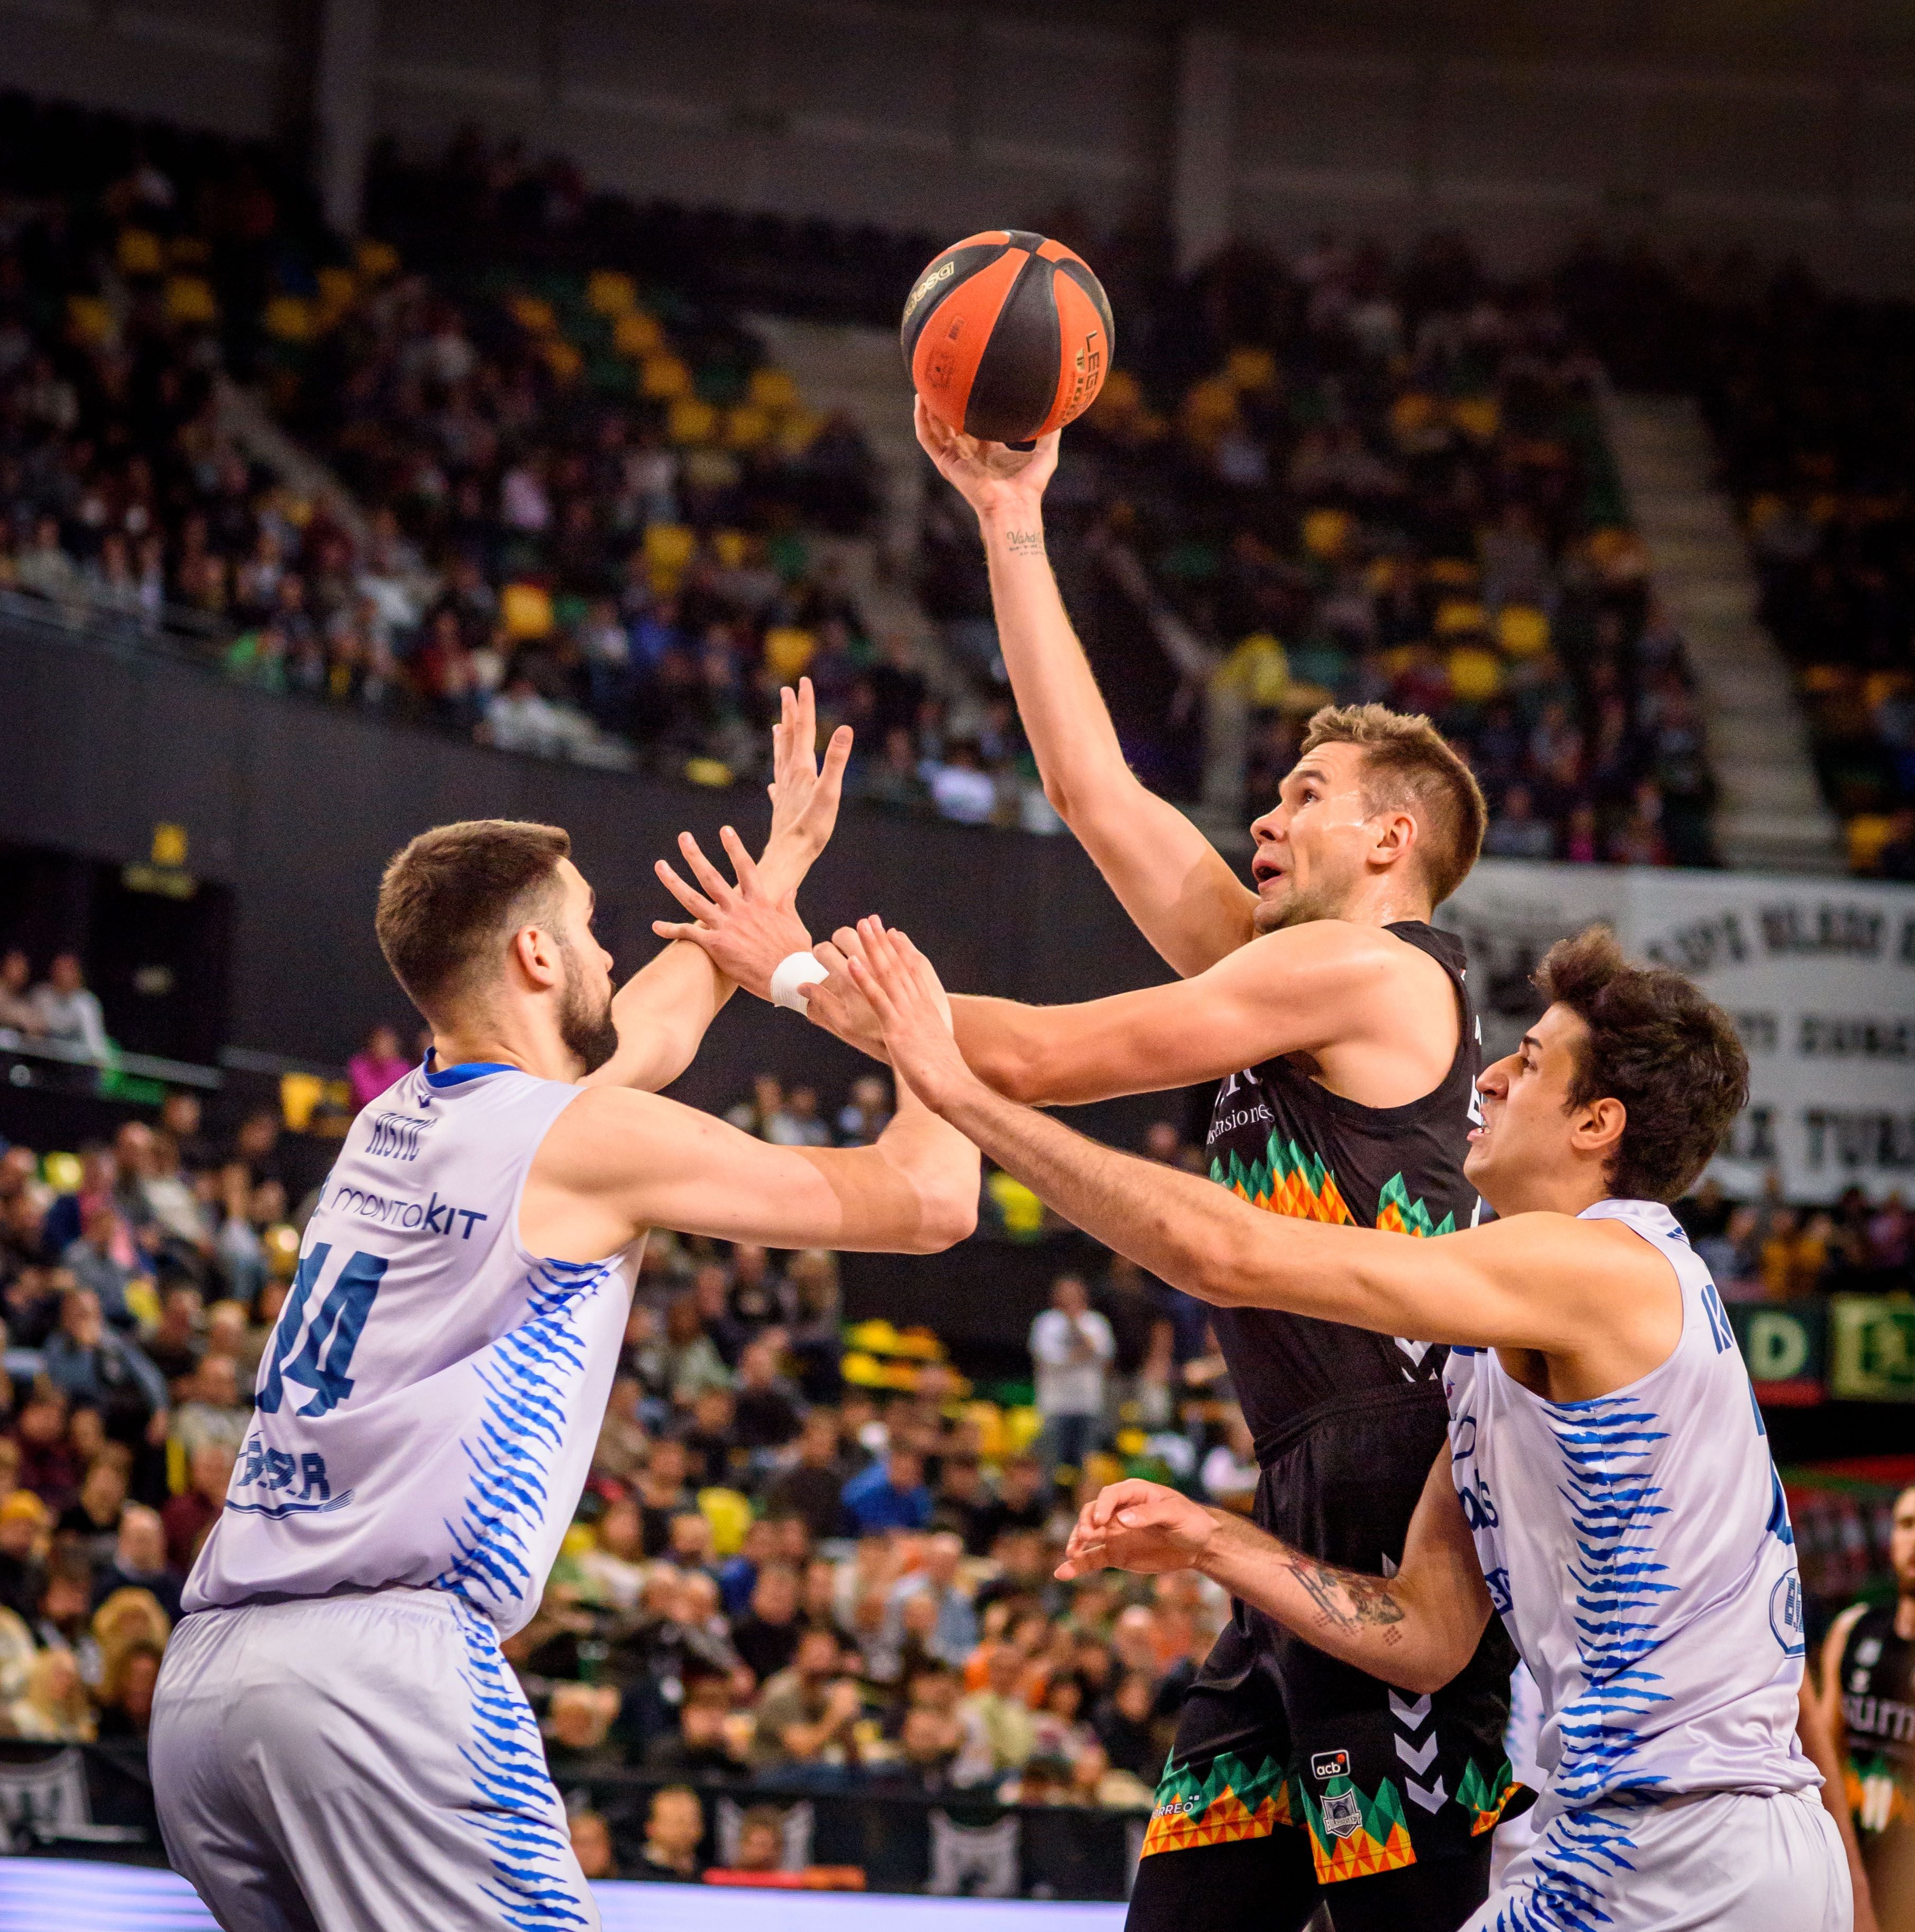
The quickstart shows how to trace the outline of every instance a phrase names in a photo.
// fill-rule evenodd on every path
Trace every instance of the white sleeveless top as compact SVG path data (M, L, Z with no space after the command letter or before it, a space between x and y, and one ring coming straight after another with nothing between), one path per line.
M1751 1387L1715 1285L1669 1210L1651 1202L1606 1199L1579 1217L1622 1220L1668 1257L1681 1289L1683 1327L1676 1348L1659 1367L1619 1391L1575 1403L1549 1402L1511 1378L1493 1351L1452 1348L1445 1372L1453 1474L1494 1604L1541 1693L1545 1712L1536 1756L1549 1777L1545 1808L1575 1808L1623 1792L1655 1796L1716 1790L1772 1795L1820 1782L1795 1738L1805 1638L1793 1532Z
M472 1063L438 1072L417 1069L363 1110L353 1124L305 1232L298 1271L256 1378L257 1408L224 1505L185 1585L184 1610L398 1586L441 1588L460 1595L509 1636L530 1618L584 1484L622 1342L642 1240L597 1264L539 1260L520 1245L517 1219L526 1175L548 1127L581 1090L502 1066Z

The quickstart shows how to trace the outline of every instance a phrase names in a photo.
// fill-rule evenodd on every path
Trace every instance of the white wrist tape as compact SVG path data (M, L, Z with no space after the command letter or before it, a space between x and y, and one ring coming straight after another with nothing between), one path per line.
M788 955L774 970L770 982L770 996L773 1004L803 1014L808 1010L806 1001L799 994L800 987L821 982L829 977L828 970L809 950Z

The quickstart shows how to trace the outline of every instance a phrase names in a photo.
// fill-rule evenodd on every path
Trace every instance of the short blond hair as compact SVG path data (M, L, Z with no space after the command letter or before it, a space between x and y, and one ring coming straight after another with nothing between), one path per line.
M1362 750L1364 807L1372 813L1393 808L1408 809L1417 820L1421 868L1434 907L1450 896L1466 878L1480 854L1489 815L1481 790L1466 760L1424 715L1398 713L1378 703L1322 708L1310 717L1300 757L1326 743L1350 743Z

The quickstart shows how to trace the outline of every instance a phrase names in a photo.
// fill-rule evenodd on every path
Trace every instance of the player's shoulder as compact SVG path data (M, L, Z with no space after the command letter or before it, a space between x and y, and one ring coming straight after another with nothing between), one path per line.
M1373 996L1385 986L1414 988L1425 980L1446 985L1445 970L1433 956L1376 924L1319 918L1253 938L1232 956L1236 971L1253 976L1315 980L1327 991Z
M683 1142L707 1117L662 1096L631 1088L581 1085L551 1124L540 1150L540 1160L548 1174L556 1169L596 1170L609 1162L619 1162Z

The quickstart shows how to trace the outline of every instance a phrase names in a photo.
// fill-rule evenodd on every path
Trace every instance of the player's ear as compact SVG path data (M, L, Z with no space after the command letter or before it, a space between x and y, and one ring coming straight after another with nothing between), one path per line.
M1376 862L1386 867L1402 862L1416 844L1419 830L1414 815L1406 810L1391 809L1376 814L1372 822L1376 829L1373 851Z
M535 991L545 991L561 982L563 970L556 935L540 926L527 926L518 929L512 936L509 950L510 962L526 985Z
M1571 1142L1579 1154L1601 1158L1607 1168L1619 1151L1627 1124L1626 1108L1622 1100L1609 1096L1589 1101L1572 1112Z

